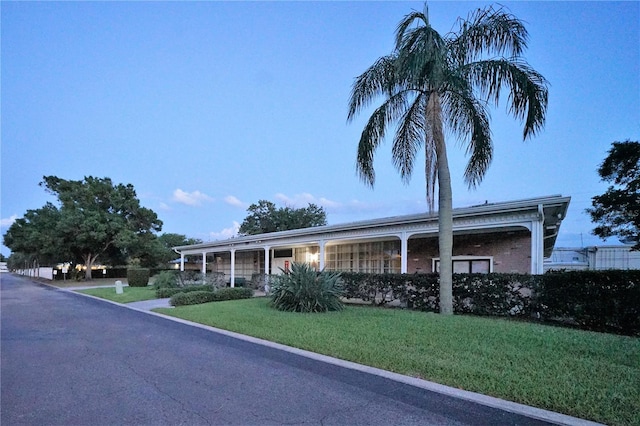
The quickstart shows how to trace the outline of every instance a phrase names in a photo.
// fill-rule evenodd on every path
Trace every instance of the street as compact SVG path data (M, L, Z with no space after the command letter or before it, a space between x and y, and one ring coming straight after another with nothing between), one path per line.
M336 366L112 304L55 289L6 273L1 275L1 393L0 422L4 425L116 425L133 424L156 425L228 425L314 425L543 424L536 420L396 382L388 379Z

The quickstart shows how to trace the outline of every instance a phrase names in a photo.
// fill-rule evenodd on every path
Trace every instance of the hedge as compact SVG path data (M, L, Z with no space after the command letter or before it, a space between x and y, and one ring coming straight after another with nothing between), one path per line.
M454 313L530 318L576 326L586 329L627 334L640 334L640 271L634 270L626 271L613 270L609 271L578 271L549 273L542 275L516 274L453 274L453 297ZM386 305L392 302L411 309L439 312L439 278L437 274L373 274L344 272L342 276L346 298L359 299L378 305Z
M203 290L182 292L176 294L171 297L169 304L173 306L178 306L191 305L217 301L233 300L251 298L253 295L253 290L248 288L225 288L214 291L201 291Z
M145 287L148 285L150 273L149 269L145 268L133 268L127 270L127 282L130 287Z
M179 293L184 293L198 291L203 291L212 292L213 290L210 285L194 285L192 286L183 287L165 288L160 288L156 289L156 296L159 298L167 298Z
M545 274L536 292L536 307L544 319L552 321L561 321L576 325L582 328L601 331L610 331L626 334L640 334L640 270L610 270L606 271L578 271L554 272Z

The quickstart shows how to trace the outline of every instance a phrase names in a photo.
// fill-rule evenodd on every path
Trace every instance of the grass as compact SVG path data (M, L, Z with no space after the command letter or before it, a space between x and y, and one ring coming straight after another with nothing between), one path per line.
M560 328L510 320L467 316L443 316L412 311L350 306L343 311L318 314L304 314L277 311L269 307L266 297L246 300L223 302L156 310L161 313L383 369L558 412L609 424L640 425L640 339L628 337Z
M123 287L123 294L116 294L115 287L101 288L94 288L77 291L79 292L121 303L127 303L148 300L157 299L155 290L152 285L145 287Z

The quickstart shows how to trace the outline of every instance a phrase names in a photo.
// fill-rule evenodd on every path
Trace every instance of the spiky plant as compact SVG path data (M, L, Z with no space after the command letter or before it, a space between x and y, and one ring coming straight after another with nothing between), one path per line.
M280 311L301 312L321 312L343 310L343 305L340 299L343 289L339 273L326 271L316 272L309 264L293 262L290 271L285 271L275 279L272 288L272 296L271 305Z

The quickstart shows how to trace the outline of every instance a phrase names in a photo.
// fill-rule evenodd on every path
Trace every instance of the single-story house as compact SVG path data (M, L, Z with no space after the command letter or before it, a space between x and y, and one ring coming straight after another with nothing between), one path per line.
M381 218L341 224L245 236L191 245L174 247L181 260L180 270L185 270L185 256L200 256L202 273L214 272L223 274L232 285L237 278L251 279L254 274L275 274L287 269L292 262L305 262L320 270L384 273L426 273L437 272L439 268L438 243L438 212ZM543 273L544 258L550 256L562 221L566 215L570 198L558 195L515 201L485 204L453 210L453 225L454 243L453 252L454 272L465 273L515 272L537 274Z

